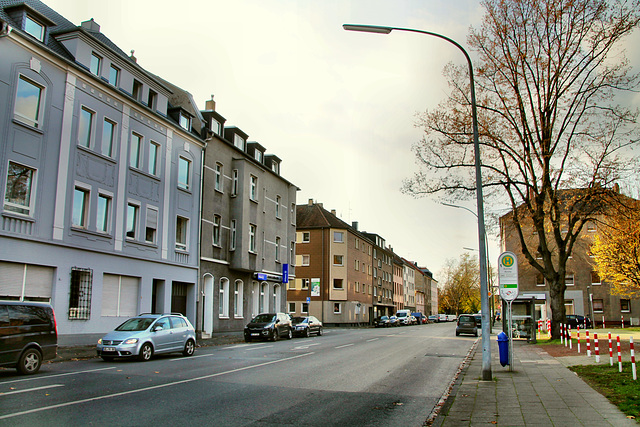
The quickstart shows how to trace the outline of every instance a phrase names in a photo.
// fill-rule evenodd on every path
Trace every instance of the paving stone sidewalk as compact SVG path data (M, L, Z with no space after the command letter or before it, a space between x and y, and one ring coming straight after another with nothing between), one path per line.
M432 424L434 426L477 426L481 425L514 426L639 426L635 420L629 419L603 396L594 390L561 362L536 346L523 341L514 340L513 372L499 364L497 338L494 333L491 338L492 372L495 381L480 381L482 370L482 343L478 341L474 355L463 369L453 387L450 395Z

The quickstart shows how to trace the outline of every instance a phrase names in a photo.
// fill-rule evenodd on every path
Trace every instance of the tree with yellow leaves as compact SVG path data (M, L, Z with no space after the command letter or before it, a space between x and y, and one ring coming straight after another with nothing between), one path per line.
M631 297L640 296L640 212L635 210L624 215L616 216L596 237L592 249L596 262L596 270L601 278L609 282L615 294Z

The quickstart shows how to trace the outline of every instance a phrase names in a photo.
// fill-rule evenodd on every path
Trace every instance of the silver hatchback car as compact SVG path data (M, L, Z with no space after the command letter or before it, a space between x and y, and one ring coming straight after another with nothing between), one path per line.
M196 345L196 337L194 328L186 317L179 313L171 313L169 314L143 314L129 319L100 339L97 344L97 353L104 361L109 361L117 357L136 357L142 361L148 361L155 354L181 352L185 356L193 356Z

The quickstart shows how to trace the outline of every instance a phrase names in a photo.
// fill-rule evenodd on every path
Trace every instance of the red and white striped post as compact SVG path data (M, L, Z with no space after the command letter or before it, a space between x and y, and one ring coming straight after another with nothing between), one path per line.
M630 336L630 346L631 360L632 368L633 380L637 380L637 374L635 360L635 353L634 349L633 336Z
M621 353L620 338L618 334L616 337L617 344L617 348L618 362L619 372L622 372L622 364Z
M624 317L625 316L621 315L621 326L624 330Z
M571 325L567 325L568 327L567 339L569 342L569 349L572 349L572 340L571 329Z
M562 345L564 342L564 326L561 322L560 327L560 344Z
M607 328L605 326L605 318L603 314L602 319L603 326L602 324L602 329L603 329Z
M595 362L598 363L600 362L599 346L598 341L598 337L597 333L594 333L594 342L595 358Z
M609 352L610 362L610 366L613 366L613 354L612 345L611 332L608 332L608 336Z
M549 339L551 336L551 320L549 319L547 319L547 332Z
M589 330L586 330L586 340L587 356L590 357L591 355L591 350L589 334Z
M577 349L579 354L581 351L580 333L580 326L581 325L577 324Z

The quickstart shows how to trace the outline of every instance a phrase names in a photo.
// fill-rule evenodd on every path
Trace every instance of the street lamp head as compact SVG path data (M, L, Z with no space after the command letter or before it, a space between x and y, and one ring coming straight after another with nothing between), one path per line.
M385 34L389 34L393 29L389 27L375 26L365 25L347 24L343 24L343 29L349 31L354 31L374 33Z

